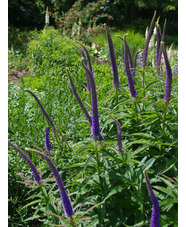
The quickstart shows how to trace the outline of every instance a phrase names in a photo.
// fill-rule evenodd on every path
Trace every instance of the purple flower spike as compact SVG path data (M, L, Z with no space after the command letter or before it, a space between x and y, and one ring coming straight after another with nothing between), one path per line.
M135 69L137 65L137 61L139 54L141 51L141 49L135 52L135 53L133 62L134 68Z
M87 49L86 48L81 42L77 41L83 48L85 51L88 63L89 67L89 69L93 75L92 67L89 54ZM84 56L83 55L83 57L84 57Z
M66 68L67 74L69 78L71 87L74 95L83 112L85 115L85 116L87 119L91 127L92 125L92 119L88 112L79 96L80 95L78 95L73 82L68 68Z
M143 65L144 69L147 63L147 55L149 43L152 33L153 28L154 26L156 14L156 11L155 11L150 25L146 39L145 45L143 53Z
M157 48L158 53L157 54L157 65L156 63L157 69L157 73L159 76L161 72L160 71L160 67L162 52L162 46L159 44L160 45L159 50ZM157 27L159 28L159 33L161 36L161 42L164 42L165 36L166 24L166 20L165 20L163 28L163 31L161 35L161 32L159 24ZM158 38L157 40L157 46L158 44Z
M134 84L133 77L132 79L131 71L129 65L129 60L128 45L126 41L126 38L127 34L125 34L123 38L124 42L124 61L125 69L127 77L128 84L130 93L132 98L135 99L136 97L136 93L137 95L136 90Z
M83 67L84 67L88 74L90 79L91 87L91 96L92 112L92 134L96 141L97 140L104 140L103 136L100 134L99 119L98 111L97 100L97 95L95 83L93 75L86 65L85 66L85 61L82 57L81 62Z
M40 152L36 150L32 149L30 150L40 155L47 163L55 178L59 191L61 197L62 203L65 213L66 217L69 218L73 215L74 215L73 207L72 206L70 200L68 196L62 180L57 169L50 158L47 155ZM31 149L26 149L29 150Z
M161 42L162 49L164 57L165 64L166 68L166 82L164 95L164 99L166 103L166 105L168 105L170 100L171 93L172 79L172 72L168 59L167 53L164 42Z
M34 93L27 89L23 90L26 91L30 93L34 98L38 104L44 116L47 118L51 125L54 131L56 131L55 125L54 124L48 114L45 110L39 99Z
M40 175L37 170L34 164L31 160L24 152L11 142L9 141L8 140L9 145L11 145L18 153L19 151L19 153L29 166L33 174L34 180L35 180L37 184L41 184L41 179Z
M119 82L118 71L116 60L115 55L113 43L110 33L109 33L107 25L105 23L106 30L106 34L108 42L109 50L110 59L113 73L113 85L115 88L119 86Z
M46 151L50 153L51 155L52 151L51 153L52 147L50 142L49 133L49 127L46 127L45 130L45 143Z
M89 77L86 71L85 69L85 71L87 82L87 88L90 93L90 84ZM75 47L81 52L83 58L85 58L85 55L83 50L74 43L72 42ZM88 57L89 55L88 54L88 50L87 53ZM90 62L90 66L91 68L91 64ZM89 59L90 61L90 58ZM86 63L86 65L87 65L87 64Z
M160 216L159 211L160 213L159 203L157 198L154 193L151 185L150 182L147 172L147 169L144 170L144 175L145 179L148 192L153 205L152 210L150 225L150 227L160 227Z
M158 22L155 23L156 29L156 66L158 66L159 57L160 43L160 33L161 35L160 27L158 23Z
M117 136L118 148L120 152L123 152L122 140L122 136L121 138L122 131L121 126L118 120L111 115L111 114L107 112L107 113L114 121L116 125L117 129Z

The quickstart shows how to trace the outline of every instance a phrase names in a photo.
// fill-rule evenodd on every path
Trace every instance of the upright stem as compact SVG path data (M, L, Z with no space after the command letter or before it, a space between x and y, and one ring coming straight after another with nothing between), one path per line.
M103 196L105 194L104 191L103 183L102 179L100 175L101 175L100 166L99 160L99 156L98 151L99 153L98 148L96 142L95 143L96 151L96 155L97 167L98 175L100 183L100 185L102 190Z
M163 133L165 136L165 125L166 117L167 109L167 105L165 103L165 109L163 115Z
M142 75L143 79L143 97L145 97L145 68L143 67ZM142 110L144 110L145 103L145 99L143 102Z
M71 226L74 227L75 227L75 224L73 218L71 217L73 216L69 217Z
M143 95L145 98L145 69L144 67L142 72L143 80Z
M116 105L118 105L118 86L115 87L116 99Z
M138 121L138 115L137 104L135 100L134 99L135 112L136 118L137 123Z

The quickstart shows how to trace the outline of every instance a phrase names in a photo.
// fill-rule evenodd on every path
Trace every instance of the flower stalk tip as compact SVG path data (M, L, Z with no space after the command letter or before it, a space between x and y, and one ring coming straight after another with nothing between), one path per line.
M114 117L108 112L106 110L106 112L114 121L116 125L117 129L117 135L118 149L120 152L123 152L122 138L121 133L122 135L122 130L121 125L118 120Z
M144 69L147 63L147 56L148 48L149 44L153 29L155 21L156 15L156 10L155 10L151 23L148 31L145 44L143 52L143 65Z
M129 49L128 45L126 41L126 36L129 34L125 34L123 38L124 44L124 61L125 69L127 77L127 81L128 83L129 89L132 99L136 100L135 99L137 94L136 91L134 84L134 81L132 77L132 73L130 69L129 62Z
M95 81L92 73L86 65L85 63L85 59L83 58L81 58L81 63L84 68L88 74L90 80L91 88L91 97L92 113L92 134L95 139L101 141L99 140L104 140L104 139L100 132L99 121L98 109L97 100L97 95Z
M40 108L44 116L47 118L51 125L54 131L55 133L56 131L56 129L54 124L48 114L45 110L42 104L41 103L41 102L37 96L31 91L27 89L23 90L31 94L34 98L38 104L38 105Z
M31 151L36 153L40 155L47 163L55 178L59 191L61 197L62 203L65 213L65 214L67 218L71 218L74 213L74 211L69 198L66 191L65 187L57 169L51 159L45 154L41 152L34 149L26 148L24 149L30 151Z
M24 152L11 142L9 141L8 140L8 144L14 148L22 157L28 165L30 168L33 174L34 180L35 180L37 184L41 184L41 177L36 168L34 164L31 160Z
M52 147L49 136L49 127L46 127L45 130L45 143L46 151L51 153L49 154L51 154Z
M147 167L144 171L144 175L145 179L148 192L149 195L153 205L152 210L151 218L150 223L150 227L160 227L160 217L159 210L160 212L159 204L158 200L154 193L151 185L150 182L147 172Z
M109 52L111 64L113 73L113 85L115 88L119 86L119 82L118 71L116 60L114 49L113 42L110 34L108 30L108 28L106 24L104 24L106 28L106 34L109 48Z
M167 106L169 103L171 94L172 78L172 73L171 66L170 66L168 58L167 53L164 42L161 42L161 46L164 58L166 69L166 82L164 94L164 100Z
M91 127L92 125L92 119L86 108L83 103L76 90L71 76L68 68L66 68L66 70L70 83L73 93L76 99L82 110L90 125Z

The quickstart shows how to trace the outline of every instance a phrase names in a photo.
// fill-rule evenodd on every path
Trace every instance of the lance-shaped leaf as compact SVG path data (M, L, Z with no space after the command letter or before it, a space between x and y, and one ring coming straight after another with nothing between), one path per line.
M25 148L25 150L31 151L36 153L40 155L47 163L55 178L59 191L61 197L62 203L65 213L66 217L69 218L73 215L74 215L73 207L72 206L69 198L66 191L65 187L57 169L51 159L45 154L41 152L34 149Z
M113 43L110 33L109 33L107 25L105 23L106 30L106 34L108 42L109 50L109 54L112 68L113 74L113 85L114 87L118 87L119 85L118 69L117 66L115 55Z
M164 95L164 99L166 103L166 105L168 105L170 100L171 93L172 79L172 73L171 66L170 66L168 58L167 53L164 42L161 42L162 50L164 58L166 69L166 82Z
M31 160L24 152L11 142L9 141L8 140L9 145L13 147L18 153L19 151L19 153L28 165L30 168L33 174L34 179L38 185L39 184L41 183L41 179L40 175L37 170L34 164Z
M135 99L136 97L136 90L134 84L133 77L132 79L131 71L129 65L129 60L128 45L126 41L126 38L127 34L125 34L123 38L124 42L124 61L125 69L127 77L128 84L130 93L132 98Z
M92 113L92 133L93 137L97 140L104 140L103 136L100 133L99 120L98 109L97 100L97 96L96 87L93 75L92 73L85 64L85 61L82 57L81 62L83 67L84 67L88 74L90 79L91 87L91 97Z
M74 43L72 42L73 45L81 52L82 56L82 57L86 59L85 56L84 51L78 46ZM85 69L85 71L87 82L87 88L90 93L90 84L89 77L86 71ZM90 61L90 56L89 59ZM90 65L91 67L91 62ZM87 52L88 54L88 51ZM89 57L89 54L88 55ZM86 64L87 66L87 63Z
M121 135L122 133L121 125L120 125L119 121L115 118L108 112L106 111L109 116L113 119L116 125L117 129L117 136L118 148L120 152L123 152L122 139Z
M69 78L71 87L74 95L83 112L88 121L91 127L92 125L92 119L83 103L76 90L71 76L68 68L66 68L67 74Z
M145 179L148 192L153 205L152 210L150 225L150 227L160 227L160 216L159 211L160 213L159 203L157 198L154 193L151 185L150 182L147 172L147 169L144 170L144 175Z
M49 136L49 127L46 127L45 130L45 143L46 151L51 153L52 148Z
M150 25L147 35L145 44L143 54L143 67L145 67L147 63L147 55L149 44L153 29L155 21L156 15L156 11L155 11Z
M41 103L41 102L37 96L31 91L27 89L25 89L25 91L29 92L34 98L38 104L38 105L40 108L43 114L48 120L50 123L54 131L56 131L56 129L54 124L48 114L45 110L42 104Z

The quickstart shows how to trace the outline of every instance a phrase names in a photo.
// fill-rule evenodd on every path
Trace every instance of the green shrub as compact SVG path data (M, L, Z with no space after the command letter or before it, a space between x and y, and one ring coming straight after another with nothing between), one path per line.
M65 68L68 66L74 68L76 68L77 63L79 60L79 56L78 51L72 44L69 38L65 37L63 37L59 34L57 30L51 29L47 29L43 31L42 31L39 36L28 44L27 52L28 54L27 56L30 62L30 74L33 76L41 77L45 75L46 74L50 74L50 70L54 68L59 71L62 75L65 71ZM71 57L66 57L69 56Z

